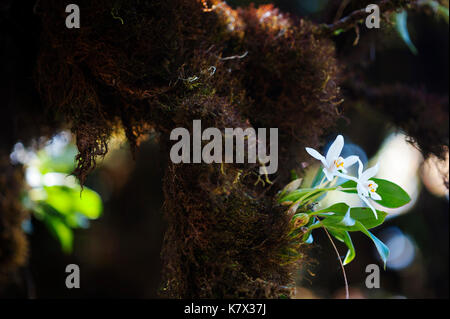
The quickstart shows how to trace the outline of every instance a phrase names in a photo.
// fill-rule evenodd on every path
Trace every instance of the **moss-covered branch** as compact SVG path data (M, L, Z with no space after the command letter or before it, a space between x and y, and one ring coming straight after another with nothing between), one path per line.
M366 19L367 15L366 8L362 8L354 11L348 15L333 23L327 25L323 25L321 31L326 35L332 34L336 31L341 30L345 31L354 27L362 21ZM388 13L405 7L410 4L415 2L415 0L381 0L378 4L381 13Z

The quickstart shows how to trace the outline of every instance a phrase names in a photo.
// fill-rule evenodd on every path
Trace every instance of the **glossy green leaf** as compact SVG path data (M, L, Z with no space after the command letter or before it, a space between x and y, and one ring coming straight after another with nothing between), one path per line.
M405 205L409 203L411 199L407 192L402 188L396 184L389 181L382 179L375 178L371 179L376 182L378 185L377 193L382 197L382 200L376 202L381 205L388 208L397 208Z
M381 200L375 202L385 207L390 208L396 208L401 207L409 203L411 199L407 192L402 188L398 185L392 182L383 179L375 178L371 178L378 186L377 193L381 196ZM351 188L356 187L356 183L353 181L348 181L341 185L344 188ZM343 192L350 193L357 193L356 190L343 191Z
M359 231L359 228L354 225L352 226L347 226L341 223L344 217L348 210L349 206L344 203L339 203L331 206L325 209L311 213L314 215L318 215L325 218L322 221L325 226L331 226L342 230L349 231ZM388 213L381 211L377 210L378 218L376 219L371 209L363 207L355 207L350 209L350 217L354 220L358 221L368 229L376 227L383 223ZM329 212L333 212L335 215L328 216L323 214Z

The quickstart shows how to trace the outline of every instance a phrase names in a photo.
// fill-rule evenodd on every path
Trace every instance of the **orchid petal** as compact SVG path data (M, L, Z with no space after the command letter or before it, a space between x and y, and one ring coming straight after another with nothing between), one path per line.
M323 172L325 175L328 181L332 181L335 175L326 168L325 169L324 167Z
M335 173L335 175L347 180L351 180L357 183L359 182L358 179L352 176L348 175L338 172Z
M328 167L328 165L324 156L319 153L319 152L314 149L307 147L305 149L309 155L310 155L314 158L321 161L324 166L327 167Z
M349 208L346 214L340 223L341 224L345 226L349 226L350 227L354 225L355 225L355 221L352 217L351 219L350 210L350 208Z
M368 197L360 197L367 205L373 212L375 216L376 219L378 219L376 210L375 209L370 203L368 199L366 198Z
M357 190L358 196L362 198L363 197L367 197L368 195L368 190L359 183L357 185Z
M352 156L347 157L344 161L344 167L346 168L351 166L356 163L359 159L359 157L354 155Z
M373 177L378 173L379 167L379 163L376 164L376 165L368 169L364 172L362 174L360 177L360 180L368 180Z
M358 158L358 178L360 179L363 173L363 165L362 161Z
M338 158L343 148L344 144L344 139L342 135L338 135L335 140L330 147L327 153L326 157L326 161L329 165L333 164L331 163Z
M375 192L371 192L373 193L370 193L372 199L377 200L381 200L382 198L380 195Z

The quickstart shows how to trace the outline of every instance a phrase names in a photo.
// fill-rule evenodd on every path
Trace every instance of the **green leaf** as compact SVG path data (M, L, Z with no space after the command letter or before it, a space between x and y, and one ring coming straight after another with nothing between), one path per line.
M359 227L360 231L364 233L366 235L373 241L380 256L383 261L384 265L384 268L386 268L386 263L390 253L388 247L380 240L365 228L361 223L357 222L356 221L356 226Z
M437 1L428 1L424 4L430 6L438 15L444 17L444 18L448 24L449 22L449 9L446 7L442 5Z
M60 242L63 252L69 254L73 251L73 234L72 229L61 220L58 216L54 216L50 214L46 214L43 220L45 224L49 230L52 235Z
M279 201L280 203L283 202L290 201L294 202L296 201L307 194L308 193L314 190L315 189L309 188L305 188L301 189L298 189L292 192L287 195L282 197ZM312 193L311 195L313 195Z
M322 221L325 226L329 226L337 228L342 230L349 231L359 231L359 229L356 225L351 226L347 226L341 223L344 217L348 210L349 206L344 203L339 203L331 206L325 209L311 213L314 215L318 215L325 218ZM381 211L377 210L378 218L376 219L371 209L363 207L353 207L350 211L350 217L355 220L361 223L365 228L370 229L381 225L384 221L388 213ZM328 216L323 214L327 212L334 212L334 215Z
M323 172L322 166L319 166L317 170L316 174L311 184L311 187L315 187L318 186L325 176L325 174Z
M386 180L375 178L371 178L378 186L377 192L382 198L382 200L376 202L381 205L388 208L397 208L405 205L409 203L411 199L407 192L400 187L396 184Z
M383 179L373 178L372 179L378 186L377 192L381 197L382 199L376 202L381 205L388 208L397 208L405 205L409 203L411 199L407 192L402 188L398 185L392 182ZM340 186L346 188L352 188L356 187L356 182L352 181L348 181ZM343 192L350 193L357 193L356 190L343 191Z
M317 211L316 210L313 214L315 215L319 213L322 213L333 212L340 215L345 215L349 207L347 204L343 203L337 203L327 208Z
M333 34L334 35L336 36L342 33L343 31L344 33L344 29L338 29L334 31Z
M357 193L356 189L357 185L357 183L351 180L349 180L344 183L340 185L343 188L355 188L355 190L338 190L347 193Z
M83 192L80 194L80 187L71 188L66 186L50 186L44 188L47 194L47 198L44 200L45 202L63 215L71 215L79 213L90 219L97 219L101 215L103 208L102 202L100 196L92 190L84 186Z
M349 233L346 231L341 231L333 229L328 229L331 235L332 235L337 239L340 241L345 243L345 244L348 248L348 250L343 262L343 266L349 264L356 256L356 252Z
M309 232L310 233L306 233L303 238L304 243L308 244L312 244L313 242L313 237L311 233Z
M408 29L407 24L407 12L404 10L400 11L402 12L396 14L396 27L398 32L405 43L413 54L415 55L419 54L417 49L411 40Z

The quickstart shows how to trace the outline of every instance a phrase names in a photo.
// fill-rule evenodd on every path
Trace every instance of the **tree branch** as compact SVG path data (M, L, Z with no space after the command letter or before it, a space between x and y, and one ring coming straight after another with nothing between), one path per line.
M366 12L366 8L362 8L353 12L347 16L339 20L332 24L324 25L322 30L324 34L329 35L336 31L341 29L345 31L352 28L367 17L368 13ZM384 0L377 4L381 13L384 13L397 10L415 2L415 0Z

